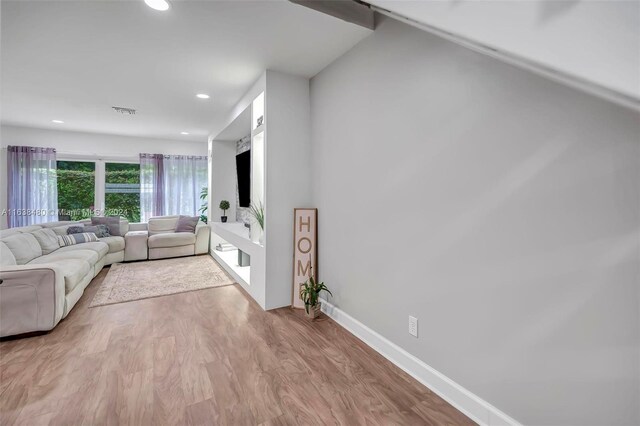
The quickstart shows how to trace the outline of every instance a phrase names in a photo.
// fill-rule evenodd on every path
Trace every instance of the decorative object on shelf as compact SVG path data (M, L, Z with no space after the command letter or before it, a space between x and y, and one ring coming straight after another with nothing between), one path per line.
M206 214L207 210L208 210L207 201L206 202L208 195L208 187L203 187L200 193L200 198L203 202L199 210L198 210L200 214L200 219L204 224L208 223L208 218Z
M306 308L301 296L302 287L307 280L311 278L317 281L317 209L313 208L294 208L294 243L293 266L293 275L292 306L295 308Z
M229 251L236 250L237 248L231 244L229 243L223 243L221 242L214 248L218 251L224 252Z
M263 231L264 231L264 209L263 205L261 201L259 201L257 205L254 203L250 204L249 210L251 215L255 220Z
M261 116L257 118L257 127L261 126L262 125L264 120L264 116Z
M227 221L226 210L230 208L230 204L229 201L225 200L222 200L219 205L219 207L222 211L223 209L223 215L221 218L221 222L226 223Z
M259 244L264 246L264 209L263 205L261 201L259 201L258 204L252 203L249 208L249 213L259 225L261 230L259 238Z
M238 266L243 267L251 266L250 265L250 256L246 253L239 249L237 250L238 258Z
M306 313L309 318L314 319L318 317L320 313L321 304L319 300L319 296L322 291L325 291L331 295L333 295L323 282L318 283L311 275L308 280L301 285L300 290L300 299L303 301Z

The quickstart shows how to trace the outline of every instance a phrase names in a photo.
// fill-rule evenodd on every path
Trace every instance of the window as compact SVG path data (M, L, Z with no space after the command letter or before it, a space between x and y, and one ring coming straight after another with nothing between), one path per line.
M126 218L131 222L140 222L140 165L133 163L111 163L107 162L105 165L105 215L119 215Z
M86 161L57 161L57 177L58 199L59 219L79 220L91 217L94 208L95 196L95 163Z

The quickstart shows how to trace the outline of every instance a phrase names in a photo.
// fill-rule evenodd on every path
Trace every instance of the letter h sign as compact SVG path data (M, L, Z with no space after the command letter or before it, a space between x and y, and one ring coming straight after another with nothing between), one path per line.
M304 308L304 304L300 298L300 286L308 280L312 276L317 280L317 209L313 208L294 208L294 215L293 266L293 289L292 306L295 308Z

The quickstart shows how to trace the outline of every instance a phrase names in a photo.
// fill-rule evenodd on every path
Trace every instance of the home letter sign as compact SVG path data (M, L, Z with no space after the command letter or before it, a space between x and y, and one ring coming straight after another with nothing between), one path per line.
M317 225L317 209L305 208L296 208L294 211L294 232L293 281L293 307L298 308L304 308L304 304L300 298L300 286L304 283L312 276L317 279L317 249L316 245Z

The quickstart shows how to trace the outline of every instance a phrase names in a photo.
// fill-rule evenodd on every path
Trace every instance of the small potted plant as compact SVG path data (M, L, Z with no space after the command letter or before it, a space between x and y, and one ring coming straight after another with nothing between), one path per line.
M319 300L319 296L322 291L325 291L331 295L333 295L323 282L319 283L311 276L308 280L300 286L300 296L305 305L305 312L309 318L314 319L319 317L321 305Z
M259 244L264 245L264 210L261 200L258 204L252 203L249 208L249 213L253 218L260 228Z
M226 210L230 208L230 204L229 201L225 200L222 200L219 205L219 207L222 211L223 209L223 215L221 218L221 222L226 223L227 221Z
M250 215L253 217L259 226L261 230L264 230L264 208L261 201L257 203L257 204L253 203L250 205L249 210Z

